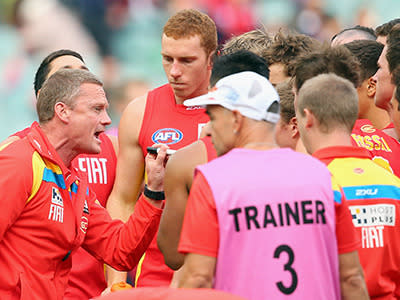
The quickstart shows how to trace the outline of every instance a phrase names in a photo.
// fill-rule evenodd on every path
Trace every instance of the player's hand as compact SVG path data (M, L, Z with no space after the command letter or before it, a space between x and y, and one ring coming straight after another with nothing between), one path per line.
M157 154L148 153L145 158L145 165L147 176L147 185L150 190L155 191L164 191L163 183L164 184L165 167L168 157L166 151L169 147L163 144L155 144L151 147L155 147L160 148Z

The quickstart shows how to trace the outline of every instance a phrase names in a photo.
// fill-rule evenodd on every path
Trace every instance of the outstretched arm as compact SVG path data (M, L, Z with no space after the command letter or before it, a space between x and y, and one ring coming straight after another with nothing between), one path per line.
M132 213L143 181L144 173L144 155L139 144L139 135L145 107L146 95L134 100L128 105L123 114L120 121L118 137L119 144L117 164L116 172L116 176L113 188L107 202L107 209L112 217L126 222Z
M135 99L128 105L124 111L120 121L118 136L118 156L117 161L116 176L113 188L107 202L107 209L113 219L119 219L126 222L132 213L139 194L144 175L144 156L138 142L141 125L143 118L147 94L145 96ZM116 271L107 266L107 277L108 287L117 282L126 281L127 274Z
M207 151L202 141L197 141L179 150L171 156L166 167L166 171L164 183L166 198L166 205L163 213L157 238L158 246L162 253L166 264L172 269L177 270L182 266L184 259L184 255L178 252L178 247L181 231L186 205L193 179L194 171L196 166L207 162Z

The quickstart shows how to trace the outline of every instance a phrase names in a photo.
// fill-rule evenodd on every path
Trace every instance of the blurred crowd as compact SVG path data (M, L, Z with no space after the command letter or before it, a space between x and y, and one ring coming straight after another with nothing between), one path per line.
M17 129L29 125L35 118L35 99L32 86L35 68L48 53L61 48L72 49L83 54L90 69L104 81L111 106L110 110L114 127L118 126L119 117L125 103L134 97L132 86L139 86L140 93L147 89L166 82L161 65L160 46L160 34L164 23L173 13L184 8L197 8L209 14L217 25L220 44L231 37L262 26L272 33L282 28L289 28L316 38L322 41L329 41L333 35L342 29L357 24L373 27L396 17L395 13L400 6L400 2L391 0L188 0L50 0L0 0L0 38L2 42L0 49L0 117L2 121L0 132L0 139L4 139Z

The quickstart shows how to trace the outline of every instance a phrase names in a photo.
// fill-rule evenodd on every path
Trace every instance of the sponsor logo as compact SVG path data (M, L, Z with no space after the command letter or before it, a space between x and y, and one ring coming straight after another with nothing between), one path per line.
M160 129L153 133L152 137L152 141L155 143L169 144L173 144L177 143L183 139L183 134L180 130L173 128L162 128L164 129Z
M354 173L360 174L364 173L364 170L361 168L356 168L352 171L354 171Z
M372 196L376 195L378 192L378 188L374 188L376 189L357 189L356 192L356 196L363 196L367 195Z
M185 110L189 111L193 110L204 109L204 107L202 106L190 106L185 108L187 109Z
M380 248L384 247L384 233L383 235L384 226L366 226L368 227L363 227L361 228L362 248Z
M81 217L81 221L80 230L85 234L86 234L88 226L88 218L84 216Z
M222 86L219 88L220 94L221 92L221 97L222 97L229 101L234 103L235 102L240 98L240 95L233 89L227 86Z
M92 183L99 184L107 184L108 175L107 172L107 159L105 158L91 157L81 157L78 159L78 163L79 169L87 174L88 181L91 185Z
M365 124L367 125L363 125L360 129L362 129L360 130L366 133L372 133L376 131L376 129L371 125L369 124Z
M63 200L59 191L56 187L52 187L52 195L51 202L54 204L59 205L63 207Z
M88 205L86 199L85 199L83 211L84 213L89 214L89 210Z
M52 192L50 210L49 209L48 219L54 221L58 222L63 223L63 215L64 211L63 204L63 200L60 193L58 189L54 187L52 187Z
M355 227L369 226L395 226L395 205L389 204L378 204L374 205L369 205L349 206L352 215L353 223ZM368 193L373 193L376 191L367 189Z

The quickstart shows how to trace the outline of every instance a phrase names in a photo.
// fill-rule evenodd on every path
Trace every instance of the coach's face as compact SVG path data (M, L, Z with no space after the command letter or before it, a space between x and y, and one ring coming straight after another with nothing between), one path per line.
M103 87L100 85L92 83L83 83L80 88L79 94L74 99L72 105L68 106L69 114L69 130L70 138L74 143L73 148L77 153L98 154L101 150L101 142L99 135L105 131L107 125L111 125L111 120L107 113L108 103Z

